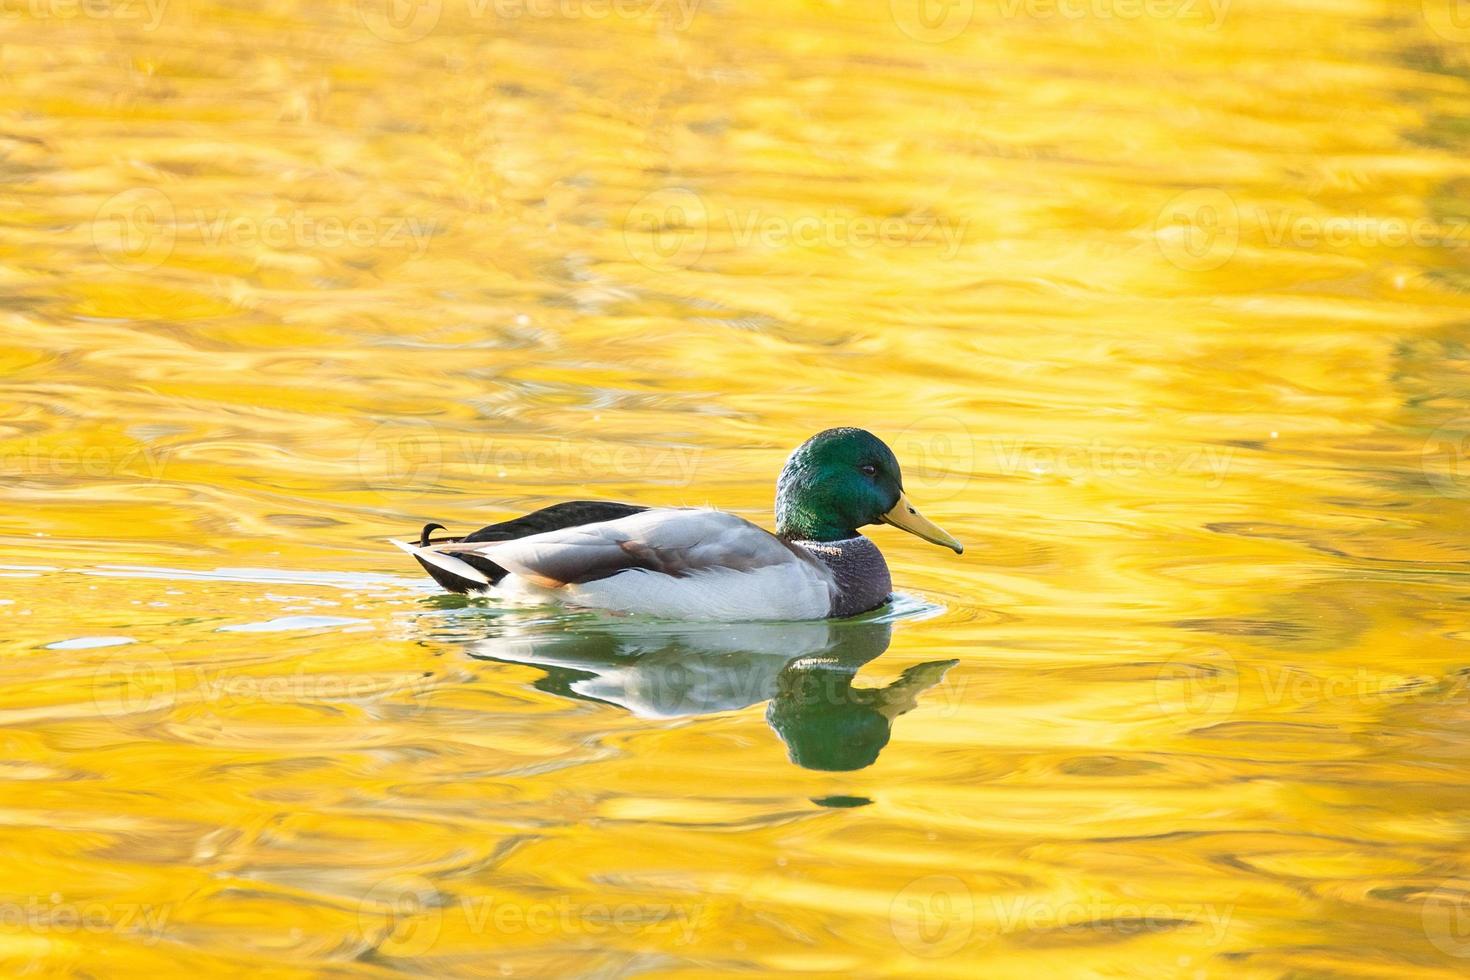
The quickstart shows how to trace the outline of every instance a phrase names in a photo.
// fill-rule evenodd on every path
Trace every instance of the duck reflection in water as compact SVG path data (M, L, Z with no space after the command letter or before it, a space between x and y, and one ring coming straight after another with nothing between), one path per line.
M535 686L562 696L619 706L642 718L673 719L736 710L768 700L767 722L787 746L791 762L813 770L850 771L871 765L888 742L895 718L915 707L920 694L943 679L956 660L928 662L911 667L887 687L854 687L857 670L886 651L891 641L892 623L881 619L814 622L731 624L657 624L599 621L566 625L553 633L511 627L499 635L471 642L468 652L476 658L538 667L547 673Z

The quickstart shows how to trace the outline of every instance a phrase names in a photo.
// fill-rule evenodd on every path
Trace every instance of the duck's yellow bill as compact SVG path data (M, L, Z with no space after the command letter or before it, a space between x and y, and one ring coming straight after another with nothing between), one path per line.
M901 493L897 503L891 510L882 516L882 521L907 531L927 541L950 548L957 554L962 554L964 549L962 544L952 536L917 512L907 499L906 495Z

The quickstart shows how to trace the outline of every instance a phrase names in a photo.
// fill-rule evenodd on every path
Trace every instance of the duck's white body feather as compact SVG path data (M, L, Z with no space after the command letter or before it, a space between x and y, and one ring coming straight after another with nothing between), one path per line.
M832 573L810 554L736 515L705 509L661 508L610 521L557 530L501 542L443 544L425 549L399 543L404 549L459 575L465 567L488 589L490 580L454 555L479 555L508 571L493 591L508 599L537 603L558 602L618 612L691 620L724 621L818 619L830 616L837 585Z
M540 588L513 574L501 582L496 592L532 599L560 601L589 608L675 619L732 622L752 620L792 620L823 619L831 613L830 590L826 578L795 562L748 571L720 570L696 572L680 577L633 569L597 581L553 591Z

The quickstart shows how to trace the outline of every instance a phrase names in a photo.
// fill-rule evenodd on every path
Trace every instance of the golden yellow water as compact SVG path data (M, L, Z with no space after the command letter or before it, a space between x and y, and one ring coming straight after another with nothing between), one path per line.
M702 976L713 970L824 975L1266 977L1462 975L1470 968L1470 526L1470 18L1447 0L1061 0L738 3L709 0L364 0L340 3L14 0L0 7L0 606L1 968L7 975ZM722 506L768 524L772 482L786 451L815 429L869 426L899 451L914 501L971 546L962 559L886 528L874 529L902 596L893 611L847 627L656 628L449 599L385 542L433 519L460 530L571 496Z

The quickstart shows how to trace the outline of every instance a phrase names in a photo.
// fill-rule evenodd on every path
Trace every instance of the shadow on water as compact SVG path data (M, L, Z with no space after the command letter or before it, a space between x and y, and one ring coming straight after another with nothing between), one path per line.
M915 707L920 694L942 680L954 660L916 664L884 688L855 686L858 669L885 653L892 639L892 620L868 619L827 622L720 624L672 624L604 621L496 627L495 635L467 641L467 652L477 659L534 666L546 673L534 686L563 697L614 705L646 719L674 719L738 710L767 701L766 721L785 744L792 762L812 770L849 771L870 766L890 740L894 719Z

